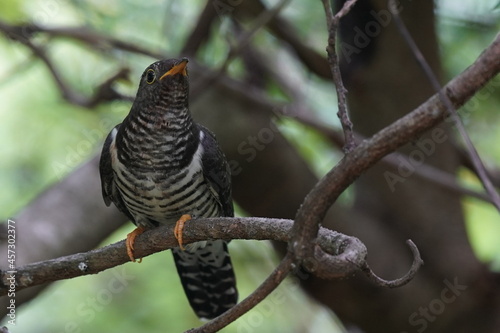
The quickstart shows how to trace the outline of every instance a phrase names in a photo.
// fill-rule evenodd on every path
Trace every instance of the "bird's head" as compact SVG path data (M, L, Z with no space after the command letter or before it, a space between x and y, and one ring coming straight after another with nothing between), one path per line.
M187 102L189 86L187 70L188 58L170 59L158 61L148 66L142 75L136 99L136 101L141 103L143 107L147 105L151 107L162 106L181 106Z

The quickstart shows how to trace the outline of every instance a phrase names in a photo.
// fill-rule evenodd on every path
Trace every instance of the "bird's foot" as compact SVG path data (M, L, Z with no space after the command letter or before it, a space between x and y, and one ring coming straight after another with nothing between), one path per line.
M127 234L126 243L127 254L132 262L136 262L136 260L134 256L134 245L136 237L143 233L146 229L144 227L138 226L136 229L131 232ZM142 263L142 258L140 258L138 262L138 263Z
M187 214L183 214L180 218L176 223L175 227L174 228L174 235L177 240L179 244L179 248L184 251L185 249L183 245L183 230L185 223L191 219L191 215Z

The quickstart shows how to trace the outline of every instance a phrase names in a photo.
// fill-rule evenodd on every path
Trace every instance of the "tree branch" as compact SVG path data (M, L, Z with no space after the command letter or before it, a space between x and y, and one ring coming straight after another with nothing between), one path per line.
M465 128L463 123L457 112L455 107L445 93L441 91L441 86L437 78L417 45L399 15L399 11L394 1L390 0L389 3L389 8L394 17L394 19L399 31L412 52L418 63L426 75L434 89L438 92L441 102L445 105L450 116L453 120L457 129L464 141L467 150L479 178L490 198L491 203L495 206L499 213L500 211L500 196L496 190L477 151Z
M161 58L161 54L154 52L131 43L126 42L113 37L107 36L84 26L76 27L44 27L33 24L11 25L3 21L0 21L0 30L11 39L22 42L27 39L32 39L36 33L43 33L53 37L70 38L85 43L87 46L97 50L105 50L116 49L157 58Z
M125 240L110 245L84 253L80 253L58 258L25 265L15 269L16 285L17 291L44 283L86 275L95 274L110 268L129 262L125 246ZM210 239L243 239L289 241L293 221L283 219L253 218L204 218L194 219L187 223L184 232L184 243L188 244L194 242ZM348 276L354 273L364 266L364 262L366 258L366 248L360 241L355 238L322 228L315 243L326 253L341 258L339 263L345 265L341 268L333 267L338 270L335 277ZM173 235L173 226L162 226L146 232L137 238L135 244L135 254L137 258L146 257L154 253L178 246L177 241ZM6 295L10 283L11 271L2 271L0 277L0 295ZM341 257L345 250L350 251L348 256ZM318 265L322 264L321 258L317 258Z
M499 34L488 48L487 47L471 66L447 84L439 93L434 95L412 112L394 122L357 146L338 163L324 178L320 180L307 196L297 214L292 232L293 236L290 245L291 249L295 254L299 264L314 255L313 249L310 245L318 233L319 226L327 211L336 200L340 194L364 172L385 156L444 120L449 122L454 120L447 118L449 113L440 96L441 93L446 95L457 109L461 106L500 71L500 63L498 59L500 52L500 35Z
M191 95L196 96L198 95L209 86L215 82L227 69L229 65L244 49L250 42L257 32L263 27L272 19L287 5L290 0L282 0L272 8L262 13L255 21L250 29L242 34L237 43L231 46L229 52L224 61L217 71L210 73L191 88Z
M328 60L331 70L333 79L335 84L338 102L338 111L337 115L339 118L344 132L345 144L343 149L345 153L350 152L355 146L355 140L352 128L354 127L349 117L346 96L347 91L343 83L339 63L339 59L336 50L336 46L337 32L341 18L345 16L355 4L357 0L350 0L346 1L341 9L337 14L333 15L330 0L322 0L327 21L328 33L328 45L326 49L328 56Z
M491 203L491 199L484 191L480 191L468 188L460 183L454 175L429 164L425 163L414 169L414 175L429 181L460 195L467 195L483 201ZM287 113L282 116L288 117L297 121L313 129L326 137L332 144L341 149L345 143L343 133L328 126L311 116L312 112L308 110L297 110L294 105L287 107ZM408 158L403 154L396 151L386 156L380 161L395 171L401 166L401 161ZM460 151L460 147L456 147L464 160L461 164L475 172L475 170L469 161L469 156L464 151ZM353 132L358 142L366 139L366 137L354 131ZM491 170L487 170L490 178L494 178L490 175L495 171ZM498 179L494 179L498 183Z
M209 38L212 24L217 16L217 12L214 5L213 1L208 0L206 3L198 18L197 22L188 37L180 53L181 54L188 56L188 55L195 56L200 46L204 44Z
M14 279L16 291L49 282L92 274L129 262L124 240L111 245L84 253L80 253L59 258L26 265L11 271L2 271L0 275L0 295L7 295ZM418 251L414 245L414 260L411 269L403 278L389 282L378 277L369 269L366 261L367 253L366 246L356 238L344 235L325 228L321 228L315 244L317 255L310 264L320 268L316 270L322 278L340 278L350 276L362 270L373 282L382 286L396 286L401 279L407 282L412 279L422 263ZM193 242L211 239L245 239L289 241L293 221L282 219L254 218L203 218L191 220L184 229L184 243L188 244ZM253 292L234 307L200 327L187 331L191 333L208 332L216 332L241 316L258 304L278 286L295 266L292 252L288 253L268 278ZM173 232L173 226L162 226L146 232L138 237L134 245L136 257L145 257L157 252L174 247L178 245Z
M237 319L250 310L259 303L273 291L274 291L279 284L283 281L293 268L293 255L287 254L281 261L280 263L261 285L242 301L224 313L205 324L197 328L186 331L186 333L201 333L216 332Z

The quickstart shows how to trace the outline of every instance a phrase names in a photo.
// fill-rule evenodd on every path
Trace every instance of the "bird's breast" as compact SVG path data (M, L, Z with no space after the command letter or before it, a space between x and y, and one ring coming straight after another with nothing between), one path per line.
M137 148L132 164L119 157L120 151L115 148L111 153L116 185L119 190L124 202L137 224L149 225L157 223L166 224L175 223L181 215L186 214L207 217L219 215L220 206L204 177L202 163L203 147L200 143L186 166L180 167L175 156L167 158L143 153Z

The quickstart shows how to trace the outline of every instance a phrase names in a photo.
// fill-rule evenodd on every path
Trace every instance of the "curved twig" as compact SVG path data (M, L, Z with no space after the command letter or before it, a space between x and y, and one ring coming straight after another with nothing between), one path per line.
M407 243L411 250L414 258L410 270L402 277L397 279L391 280L386 280L379 277L373 272L366 261L363 263L363 267L361 269L369 279L373 283L383 287L394 288L400 287L406 284L412 280L418 270L424 263L420 255L419 251L417 247L412 240L407 240L406 244Z
M216 332L223 328L243 315L258 304L273 291L274 291L279 284L283 281L293 268L293 258L291 254L287 254L271 274L266 278L264 282L247 297L242 301L224 313L205 324L197 328L190 329L185 333L203 333Z

